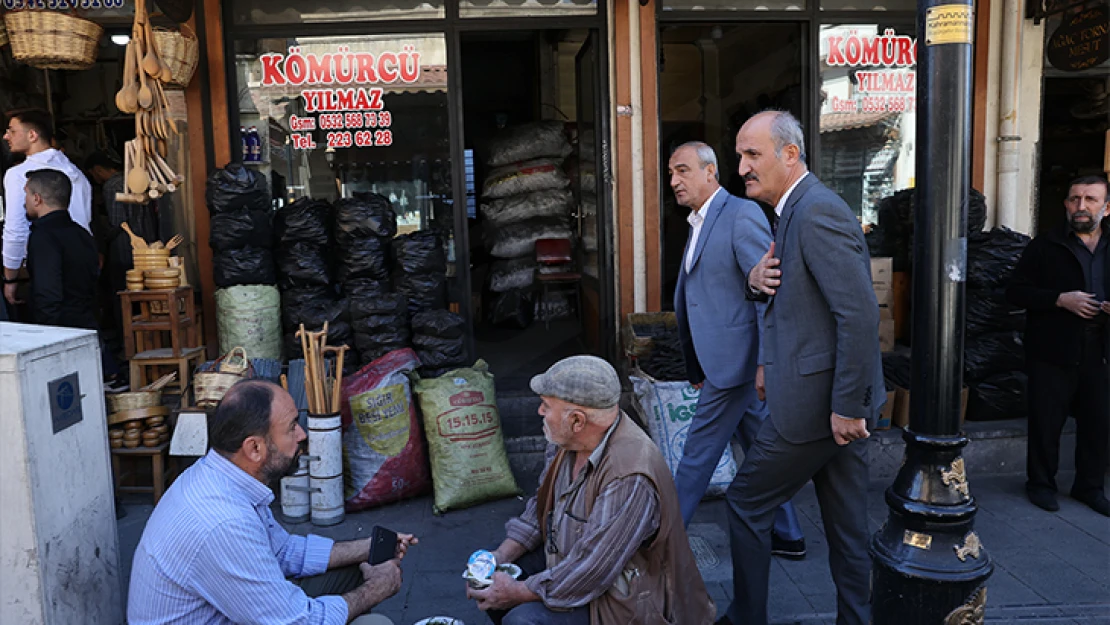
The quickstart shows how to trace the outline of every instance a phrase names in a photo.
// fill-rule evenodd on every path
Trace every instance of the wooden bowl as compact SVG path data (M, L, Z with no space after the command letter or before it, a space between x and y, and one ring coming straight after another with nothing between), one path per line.
M175 267L173 268L165 268L145 270L143 272L144 279L148 280L152 278L171 279L179 279L180 275L180 269Z
M106 401L109 409L109 413L117 413L125 411L160 406L163 392L159 391L134 391L106 394Z
M160 435L168 434L169 428L167 424L162 424L155 426L151 427L150 430L156 432Z
M175 289L180 286L180 279L178 278L167 279L161 278L149 278L144 281L145 288L150 290Z
M145 289L145 284L142 282L127 282L127 291L141 291Z
M171 250L164 248L133 248L132 250L133 258L137 259L144 257L158 257L167 258L171 255Z
M110 439L122 439L124 436L124 431L119 429L113 429L108 431L108 435Z
M152 428L164 424L164 417L160 416L153 416L155 417L150 417L145 420L147 426Z
M123 442L123 446L127 448L135 448L139 446L140 442L138 439L130 440L125 439Z
M129 430L124 433L123 440L138 440L141 435L141 430Z
M110 441L110 448L115 449L124 447L124 441L121 439L114 439Z
M154 439L144 439L142 444L147 447L155 447L162 443L158 437Z
M125 271L125 275L126 279L130 281L140 280L143 278L143 274L142 270L134 269Z

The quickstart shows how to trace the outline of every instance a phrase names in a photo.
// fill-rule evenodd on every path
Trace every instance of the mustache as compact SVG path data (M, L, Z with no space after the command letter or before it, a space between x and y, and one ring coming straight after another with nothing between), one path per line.
M743 175L742 178L744 182L757 181L759 180L757 176L753 173L748 173L750 174Z

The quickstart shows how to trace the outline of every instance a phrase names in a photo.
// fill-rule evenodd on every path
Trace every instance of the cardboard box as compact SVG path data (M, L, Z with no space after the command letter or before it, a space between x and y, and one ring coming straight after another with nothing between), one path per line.
M890 257L875 257L871 259L871 270L873 286L878 287L892 288L893 280L893 259Z
M895 387L895 395L894 406L891 417L891 425L897 427L907 427L909 423L910 407L910 391L900 387ZM965 422L967 405L969 394L969 388L965 386L961 392L961 403L960 422L961 426Z
M880 319L879 328L879 339L882 352L889 352L894 350L895 344L895 323L893 317L884 317Z
M875 430L887 430L891 428L892 422L891 418L894 411L896 392L892 390L886 393L886 402L878 419Z
M880 319L895 319L895 307L894 292L892 288L879 286L874 288L875 295L880 309Z

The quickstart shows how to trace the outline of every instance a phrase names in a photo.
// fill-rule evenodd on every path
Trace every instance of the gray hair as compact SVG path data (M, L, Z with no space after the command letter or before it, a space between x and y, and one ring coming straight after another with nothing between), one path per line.
M706 143L699 141L689 141L678 146L672 151L672 155L679 150L685 148L692 148L695 150L699 160L699 166L703 169L710 165L714 165L714 173L715 177L719 182L719 176L720 170L715 150Z
M804 135L800 122L788 111L776 110L763 111L774 115L771 124L771 134L776 156L781 159L783 149L788 145L794 145L798 147L801 161L806 162L806 155Z

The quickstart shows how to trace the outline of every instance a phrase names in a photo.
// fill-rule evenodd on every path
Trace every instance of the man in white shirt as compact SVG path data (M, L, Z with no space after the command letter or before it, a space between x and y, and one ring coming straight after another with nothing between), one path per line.
M91 233L91 185L79 169L61 152L51 147L53 139L52 120L47 112L37 108L11 113L4 138L13 154L25 154L25 160L20 164L8 169L3 178L4 192L3 262L4 296L9 303L16 304L16 279L26 257L30 226L24 207L24 189L27 171L43 169L53 169L63 172L70 179L72 190L68 211L72 220Z

